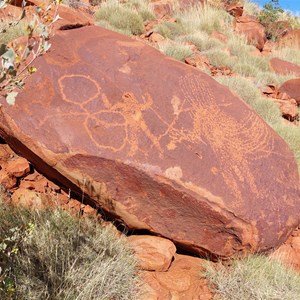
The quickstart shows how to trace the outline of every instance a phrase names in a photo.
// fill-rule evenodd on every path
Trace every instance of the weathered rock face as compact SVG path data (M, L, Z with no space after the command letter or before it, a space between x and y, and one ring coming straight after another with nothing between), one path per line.
M298 76L300 76L300 66L297 65L287 61L279 59L280 58L272 58L269 62L270 66L276 73L284 75L294 74Z
M265 30L264 26L259 23L254 17L250 16L240 16L242 17L237 17L235 20L235 30L239 33L245 35L250 44L252 44L258 49L262 52L264 45L266 41L266 37Z
M16 105L10 108L1 98L0 134L14 149L26 157L40 170L69 188L80 193L78 186L98 205L112 213L131 228L145 229L169 238L179 245L197 253L209 253L226 257L246 251L263 251L280 245L299 222L299 179L295 161L286 144L245 104L227 89L202 72L166 57L153 48L118 34L93 26L62 32L52 39L52 51L35 61L38 72L28 79L24 90L18 95Z
M296 78L298 79L292 79L287 81L280 87L279 91L283 93L285 93L292 98L296 100L298 105L300 105L300 78Z

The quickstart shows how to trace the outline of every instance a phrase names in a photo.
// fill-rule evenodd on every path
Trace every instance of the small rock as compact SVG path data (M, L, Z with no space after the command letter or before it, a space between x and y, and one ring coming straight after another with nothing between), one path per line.
M161 42L165 40L165 38L161 35L158 33L154 32L150 35L149 40L153 43L157 43Z
M17 184L17 178L7 173L5 169L1 169L3 170L0 170L0 185L4 186L7 190L9 190L15 188Z
M53 206L54 204L51 200L49 196L43 193L39 193L34 191L22 188L18 188L13 194L11 198L11 203L16 206L22 206L28 208L34 208L39 209Z
M173 257L176 251L175 245L169 240L160 237L143 235L134 235L127 238L130 245L134 250L139 262L140 266L142 270L155 271L167 271L171 263Z
M30 169L30 168L29 164L27 160L21 157L16 158L18 159L11 160L7 162L7 166L6 169L7 173L13 176L18 177L22 177L29 173Z
M239 2L234 2L234 3L227 5L226 10L228 12L233 16L236 17L241 17L243 14L243 10L244 6L243 3Z
M188 300L192 299L205 300L209 300L213 298L212 293L208 287L207 281L202 274L204 270L203 265L206 261L199 258L176 254L171 266L167 272L142 272L142 277L144 281L147 284L145 294L141 299L142 300L156 299L157 300Z
M185 63L189 65L193 66L200 69L207 69L209 66L209 62L208 58L204 56L199 53L195 53L185 59Z
M211 34L211 38L217 39L218 40L224 43L227 43L228 39L226 35L222 33L218 32L214 31L216 32L214 32Z

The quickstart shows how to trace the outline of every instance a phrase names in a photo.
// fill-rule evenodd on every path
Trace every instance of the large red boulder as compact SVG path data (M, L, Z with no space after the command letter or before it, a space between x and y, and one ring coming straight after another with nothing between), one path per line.
M300 105L300 78L295 78L297 79L292 79L285 82L279 89L280 92L285 93L291 97L292 98L296 100L298 105Z
M282 75L288 75L293 74L297 76L300 76L300 66L297 65L287 61L277 58L272 58L269 62L271 69L275 72Z
M247 39L249 43L254 45L255 47L261 51L263 50L264 45L266 41L266 37L265 30L264 26L259 23L255 17L244 15L246 16L241 16L236 18L234 24L236 32L246 36Z
M1 98L0 134L14 150L23 155L42 172L95 205L110 213L130 228L147 230L173 240L177 246L199 253L205 253L226 257L247 252L266 251L282 244L299 221L300 198L297 166L293 155L286 144L254 111L226 87L219 84L206 74L192 67L167 57L154 48L121 35L95 26L91 26L67 31L61 31L53 38L51 51L34 62L38 72L29 77L14 106L9 106Z

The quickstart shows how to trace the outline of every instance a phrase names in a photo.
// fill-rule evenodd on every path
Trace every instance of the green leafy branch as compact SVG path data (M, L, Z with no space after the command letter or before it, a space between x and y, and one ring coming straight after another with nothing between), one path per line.
M26 31L26 35L23 42L19 40L10 42L7 46L4 44L0 45L0 55L1 59L0 70L0 95L5 96L9 105L13 105L18 94L18 90L23 88L25 83L26 78L38 70L32 65L36 58L46 53L50 49L51 45L49 42L51 30L55 22L60 18L58 14L58 7L61 0L51 0L49 3L44 2L35 8L33 19L27 24ZM22 8L22 13L18 20L11 22L10 26L16 26L26 16L25 3ZM7 0L0 0L0 10L7 6Z

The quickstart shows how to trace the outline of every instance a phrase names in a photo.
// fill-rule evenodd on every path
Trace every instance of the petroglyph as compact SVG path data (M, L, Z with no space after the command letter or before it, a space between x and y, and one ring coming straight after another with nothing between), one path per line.
M71 114L83 118L82 127L94 145L99 149L107 149L113 152L125 151L128 157L133 157L138 154L143 154L146 158L150 151L155 150L162 160L166 151L172 151L179 146L186 147L190 144L196 145L201 144L210 148L206 151L212 151L217 159L216 164L211 166L211 172L216 176L221 175L232 194L242 199L241 185L248 185L254 194L259 195L254 176L249 167L249 161L263 158L268 156L273 147L273 137L268 133L269 129L266 125L254 112L250 111L242 118L243 123L227 114L225 109L231 104L217 101L211 91L211 87L195 75L187 75L180 80L180 86L183 97L173 96L169 104L173 113L169 122L159 114L158 107L154 108L153 100L148 93L137 99L133 93L125 92L119 99L109 99L102 90L98 82L92 78L79 74L64 75L58 81L60 93L64 102L72 104L72 112L57 113L46 118L63 117ZM161 133L155 135L149 127L148 121L145 117L145 113L150 113L156 117L161 124ZM200 160L205 159L205 153L195 153ZM181 170L180 177L184 178L184 170ZM162 145L161 141L163 137L167 144ZM173 175L172 168L166 174Z
M176 123L170 131L171 140L168 146L169 149L173 149L183 142L196 143L203 143L210 146L221 165L221 173L226 184L232 192L240 198L242 197L240 187L241 183L249 185L253 193L259 197L258 191L254 177L249 167L249 162L252 160L261 159L270 155L273 148L274 139L268 132L269 128L254 112L250 111L245 115L243 124L225 113L221 109L222 105L225 108L228 104L218 103L211 92L211 88L204 82L194 75L188 75L181 79L180 85L184 96L180 114L188 112L193 121L193 125L191 130L185 129L175 129ZM202 155L198 153L198 157L201 159Z
M88 76L77 74L63 75L58 81L59 89L62 100L73 105L70 112L56 113L51 116L47 116L40 124L42 127L50 118L57 117L65 117L71 115L84 118L83 125L85 131L88 135L95 146L100 149L108 149L114 152L122 151L127 146L129 149L127 154L130 158L140 152L147 156L147 152L154 148L162 155L163 150L160 144L160 137L156 137L149 128L147 123L144 118L144 114L147 110L151 110L159 119L163 121L163 126L168 126L162 118L152 107L153 101L148 93L139 100L131 92L123 93L122 97L119 102L114 103L103 93L98 82ZM141 145L139 140L141 136L146 137L151 145L146 149ZM123 134L122 138L114 140L112 134L116 134L111 129L115 129Z

